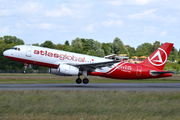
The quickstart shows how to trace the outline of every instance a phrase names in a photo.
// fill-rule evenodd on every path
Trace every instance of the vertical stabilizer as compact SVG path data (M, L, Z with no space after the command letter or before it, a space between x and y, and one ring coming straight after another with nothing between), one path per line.
M139 64L144 65L150 67L155 67L156 69L163 70L163 69L165 65L165 63L166 63L170 53L173 46L173 43L165 43L153 53L146 59L141 63Z

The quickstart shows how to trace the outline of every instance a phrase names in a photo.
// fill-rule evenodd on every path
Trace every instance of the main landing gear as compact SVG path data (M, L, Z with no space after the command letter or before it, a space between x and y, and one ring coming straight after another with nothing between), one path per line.
M22 72L24 74L28 73L27 72L26 70L28 65L29 64L25 63L24 62L25 68Z
M78 84L81 84L82 82L82 80L78 77L76 80L77 85ZM89 82L90 81L86 78L84 78L83 81L84 84L88 84Z
M83 71L83 73L85 76L85 77L82 82L81 78L80 80L80 76L79 74L77 80L76 78L76 83L79 84L81 84L83 82L84 84L88 84L89 82L88 78L87 77L87 71Z

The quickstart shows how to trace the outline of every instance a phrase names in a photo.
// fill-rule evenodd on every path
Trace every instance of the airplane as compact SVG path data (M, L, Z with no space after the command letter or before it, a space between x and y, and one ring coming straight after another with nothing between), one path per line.
M41 47L29 45L19 45L15 46L11 49L9 49L3 52L3 55L8 58L12 60L20 62L25 63L25 69L21 72L26 73L26 69L28 65L29 64L42 66L51 68L48 71L52 74L58 75L79 76L76 80L77 85L82 83L86 84L90 83L87 77L88 75L99 76L110 78L119 79L144 79L153 78L168 77L172 76L173 72L169 71L164 71L163 69L167 61L169 55L173 46L173 43L168 43L166 42L146 59L141 63L137 64L130 63L122 61L102 58L98 57L81 54L70 52ZM80 77L82 75L86 76L85 77L82 81Z

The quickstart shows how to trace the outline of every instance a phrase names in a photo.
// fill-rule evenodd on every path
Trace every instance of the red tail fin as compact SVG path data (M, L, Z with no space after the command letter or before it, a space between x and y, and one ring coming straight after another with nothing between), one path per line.
M165 43L152 54L146 59L141 63L139 64L144 65L150 67L155 67L156 69L163 70L163 69L165 65L165 63L166 63L170 53L173 46L173 43Z

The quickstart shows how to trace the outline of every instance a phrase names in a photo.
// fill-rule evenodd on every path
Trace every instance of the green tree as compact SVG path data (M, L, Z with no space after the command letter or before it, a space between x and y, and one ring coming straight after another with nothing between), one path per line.
M112 49L115 54L119 54L120 52L119 51L121 46L123 46L123 44L121 40L117 37L116 37L113 42L112 45Z
M128 49L124 46L124 43L122 47L121 45L119 52L122 54L127 54L128 57L129 55Z
M111 44L109 43L102 43L102 48L104 51L105 56L106 55L110 55L111 53Z
M95 51L100 48L101 48L101 43L97 41L94 41L93 48Z
M180 64L180 60L179 59L178 64Z
M177 49L174 49L173 54L173 58L175 62L175 60L178 61L178 54Z
M102 49L97 49L96 52L97 56L100 57L104 57L104 50Z
M7 48L7 43L6 45L5 41L0 38L0 53L3 53Z
M117 37L116 37L113 42L112 45L112 52L115 52L113 53L118 55L119 54L127 54L128 55L129 54L128 51L121 40Z
M7 44L21 45L24 45L24 41L20 39L15 36L5 36L0 38Z
M170 54L168 58L169 61L174 61L173 57L174 45L171 50Z
M178 55L179 60L180 58L180 50L179 48Z
M56 49L55 43L54 45L53 42L48 40L46 41L39 46L44 47L55 49Z
M89 53L88 52L91 48L91 46L87 43L87 39L81 38L81 40L83 48L83 52L81 53L85 54Z
M136 50L136 55L139 56L148 56L152 54L151 50L152 52L152 44L148 43L144 43L140 45L139 45Z
M65 42L65 45L69 46L69 41L67 39Z
M56 47L58 50L63 50L64 49L64 45L60 44L57 44Z
M128 45L125 46L129 53L129 57L132 58L130 57L135 56L136 52L135 48Z
M6 57L3 56L3 52L6 50L11 48L17 45L23 45L24 43L24 41L14 36L3 36L5 37L0 37L0 64L1 62L0 67L0 69L22 69L23 65L23 63L16 62L6 58Z
M89 49L93 49L93 46L95 41L92 39L86 39L87 43L89 47Z
M152 53L158 49L161 45L159 41L155 41L153 44L151 52L152 52Z
M72 52L81 53L83 53L83 49L82 42L80 38L76 38L74 41L73 39L71 44L72 50L71 48Z
M96 56L96 54L95 50L91 49L92 50L89 50L87 54L92 56Z
M0 61L1 65L0 63L0 69L6 69L7 67L7 61L10 61L8 59L3 56L3 52L7 49L8 49L7 45L4 41L4 39L3 41L1 37L0 40Z
M89 55L96 56L97 55L94 49L93 50L94 42L96 42L92 39L86 39L86 43L82 43L85 44L83 46L83 50L85 50L86 51L87 49L87 54ZM85 48L84 49L84 47L85 47Z
M178 61L178 54L177 49L173 46L170 54L168 60L172 61L176 61L174 60Z
M69 45L69 41L67 40L66 39L65 44L63 47L63 50L66 51L71 51L71 46Z
M31 44L34 46L40 46L39 43L33 43L35 44Z
M96 41L94 41L93 49L95 50L96 54L96 56L101 57L105 56L104 55L104 50L100 48L102 47L100 42Z
M174 60L178 61L178 54L177 49L173 46L171 50L170 54L168 58L168 60L172 61L176 61Z

